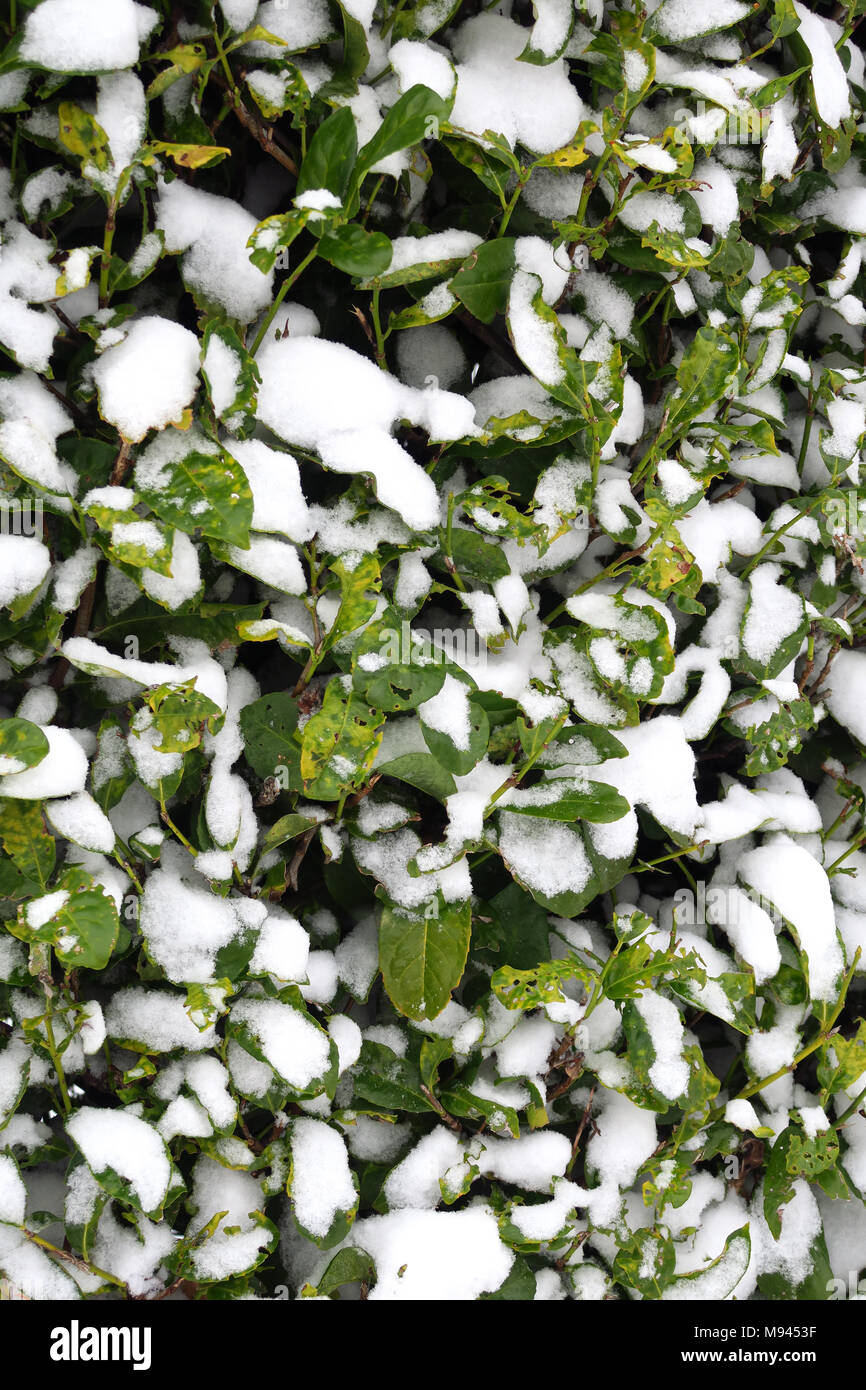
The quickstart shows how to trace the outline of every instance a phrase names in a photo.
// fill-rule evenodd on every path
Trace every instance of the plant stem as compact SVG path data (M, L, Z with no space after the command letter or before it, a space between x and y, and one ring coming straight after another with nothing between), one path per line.
M445 564L457 587L462 592L466 592L466 587L456 567L452 553L453 517L456 499L455 494L449 494L446 524Z
M121 1279L54 1245L44 1238L31 1231L22 1225L18 1227L26 1239L63 1260L88 1273L96 1275L106 1281L122 1289L126 1289L126 1284Z
M845 851L825 870L829 877L838 866L853 853L861 848L866 838L866 834L862 834L855 838Z
M738 1100L750 1098L781 1078L795 1071L802 1062L820 1048L831 1036L836 1022L843 1009L849 987L861 955L861 949L858 946L851 966L843 981L839 999L826 1023L812 1042L798 1052L790 1064L782 1067L770 1075L754 1082L742 1089L734 1099ZM723 1116L725 1107L718 1106L709 1112L706 1123L711 1124Z
M380 290L377 286L372 292L371 303L371 311L376 341L376 358L378 366L383 370L387 371L387 361L385 353L385 337L382 330L380 312Z
M46 1040L51 1059L57 1078L63 1107L65 1115L69 1116L72 1109L67 1087L65 1076L58 1052L53 1027L51 1008L51 995L46 987L46 995L48 1006L44 1021Z
M677 859L689 853L702 848L709 842L704 840L689 845L683 848L652 861L639 861L641 866L633 872L641 872L666 862Z
M109 287L109 277L112 247L116 226L116 217L118 206L116 190L109 203L105 227L100 270L99 293L99 307L104 309L108 306L110 298Z
M115 848L113 855L118 864L126 874L130 877L139 893L143 893L143 887L137 876L132 868L119 851Z
M250 350L251 355L255 356L278 310L290 288L294 285L308 265L316 258L318 251L317 243L288 278L280 287L275 299L258 332Z
M740 580L745 580L772 547L777 539L787 532L802 519L809 515L821 499L816 497L805 510L799 511L787 522L774 531L756 555L750 559L739 576Z
M165 800L161 797L159 801L161 818L174 835L193 857L197 857L198 852L187 838L174 823L171 818L166 807Z
M517 786L524 777L528 773L545 750L564 726L568 718L568 711L558 717L548 737L535 753L530 757L516 770L494 791L489 799L487 808L484 814L485 819L491 814L495 804L508 790Z
M830 1128L837 1132L858 1109L866 1096L866 1086L864 1088L837 1119Z

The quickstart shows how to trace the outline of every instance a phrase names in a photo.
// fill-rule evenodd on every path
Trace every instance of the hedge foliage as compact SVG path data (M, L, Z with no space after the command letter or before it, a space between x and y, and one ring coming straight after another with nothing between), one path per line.
M845 1297L866 1264L866 1027L860 1015L866 940L866 619L860 466L866 429L863 3L550 0L192 0L12 0L0 60L0 674L0 1267L7 1295L33 1298L708 1299Z

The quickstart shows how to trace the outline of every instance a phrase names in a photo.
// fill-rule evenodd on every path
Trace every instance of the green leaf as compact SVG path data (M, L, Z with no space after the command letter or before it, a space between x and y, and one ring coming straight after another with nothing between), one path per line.
M748 1268L751 1255L751 1244L749 1226L745 1224L729 1236L720 1255L697 1271L673 1278L661 1294L662 1301L698 1300L710 1299L714 1301L728 1297L736 1288Z
M490 734L488 717L483 707L470 698L468 702L468 739L466 748L457 748L451 735L429 726L425 721L422 709L419 715L423 737L430 751L441 765L456 776L464 776L472 770L486 753Z
M255 772L262 778L273 776L278 767L292 767L298 764L300 756L300 745L293 736L298 724L298 708L296 700L286 693L278 692L263 697L244 707L240 714L240 725L244 740L246 759Z
M298 813L290 813L282 817L267 830L263 842L262 849L263 853L267 853L296 838L318 824L317 820L306 817Z
M561 6L544 4L544 0L533 0L536 22L530 32L526 46L519 56L519 61L541 66L554 62L564 51L570 38L574 22L574 11L571 5Z
M101 970L107 965L117 940L119 922L114 901L100 888L67 891L61 887L59 891L21 906L15 923L8 924L14 935L26 942L42 942L52 945L59 960L67 969L82 968ZM44 914L52 907L49 917Z
M763 1188L763 1213L768 1226L776 1241L781 1236L781 1208L794 1197L793 1177L788 1168L788 1151L794 1133L789 1125L774 1142L767 1162Z
M386 272L392 260L392 249L390 240L384 233L367 231L356 223L349 223L324 234L319 241L319 255L331 264L348 274L367 277L376 277Z
M457 790L452 774L430 753L408 753L378 764L376 770L383 776L391 777L415 787L438 800L443 801Z
M604 783L575 781L563 778L540 783L526 791L516 788L501 799L501 806L517 814L568 822L583 820L598 823L608 823L621 819L630 810L630 804L616 789Z
M508 562L500 546L485 540L475 532L469 529L457 528L452 531L450 542L450 559L461 578L492 583L496 580L504 577L509 573ZM443 537L442 553L434 558L437 567L449 571L445 559L445 532L439 532Z
M761 1295L771 1301L825 1301L829 1299L835 1284L824 1233L822 1229L815 1238L808 1253L811 1264L810 1272L798 1284L782 1272L764 1273L758 1276L758 1288Z
M818 1079L824 1094L828 1097L837 1091L850 1090L866 1070L866 1019L860 1018L855 1032L848 1040L838 1033L823 1044L819 1054Z
M519 1138L520 1128L517 1112L511 1107L503 1103L481 1097L472 1092L470 1087L458 1082L446 1090L441 1090L439 1098L443 1107L448 1113L461 1119L484 1120L494 1129L508 1128L514 1138Z
M491 323L497 315L505 313L515 266L515 243L513 239L504 238L485 242L472 252L461 269L450 282L449 287L473 317L485 323Z
M229 147L200 144L191 144L156 141L148 144L142 163L152 163L154 155L166 154L181 168L192 170L206 168L222 160L225 155L233 153Z
M676 1264L676 1251L672 1239L662 1228L642 1228L629 1236L619 1245L612 1269L614 1280L636 1290L643 1298L658 1299L671 1282Z
M198 530L227 544L247 547L253 511L252 493L246 475L240 465L224 450L215 448L212 452L196 447L193 439L187 452L181 452L184 444L182 433L178 432L178 447L161 466L138 466L135 476L136 487L142 498L164 522L188 533Z
M316 1285L305 1284L301 1290L301 1297L327 1297L344 1285L354 1283L373 1283L375 1276L375 1266L371 1257L365 1251L350 1246L339 1251L330 1262Z
M413 641L408 622L387 622L387 612L384 618L368 626L353 650L353 689L370 704L387 713L403 712L415 708L438 693L444 682L447 667Z
M344 204L358 151L355 119L349 107L344 105L327 117L317 129L310 143L298 176L296 196L319 189L326 189Z
M707 409L727 392L733 392L734 384L739 366L739 356L735 342L729 331L704 325L696 333L683 356L676 372L677 387L666 411L667 419L656 441L652 452L662 458L669 443L680 435L686 425Z
M512 881L486 904L482 904L473 914L473 960L478 952L483 952L490 963L509 966L517 970L534 968L548 957L550 952L548 914Z
M357 193L364 175L375 165L391 155L416 144L426 138L438 138L440 128L447 120L453 103L442 98L428 87L419 84L412 87L390 108L375 135L359 151L353 181L353 194Z
M384 1044L364 1039L359 1059L353 1070L354 1092L362 1099L376 1106L422 1114L434 1111L436 1107L421 1089L423 1084L418 1068L409 1059L400 1057Z
M62 102L58 108L59 138L62 145L81 159L83 172L89 164L102 172L108 169L111 158L107 133L91 115L72 102Z
M260 374L258 368L239 335L229 324L214 318L207 323L202 339L202 375L209 393L213 396L214 383L209 380L207 366L208 350L214 341L218 340L223 346L238 362L235 397L220 411L220 418L229 420L240 412L254 413ZM237 470L236 479L245 483L246 477L242 470ZM228 453L223 451L223 460L233 461ZM228 533L217 533L219 539Z
M384 718L382 712L370 706L353 691L345 692L339 679L333 679L327 685L321 709L309 719L302 732L301 771L306 793L316 799L336 800L348 789L358 789L367 778L382 738Z
M566 997L562 987L564 981L577 980L591 988L597 977L594 972L573 954L554 961L542 961L528 969L516 969L510 966L503 966L491 976L491 987L494 994L507 1009L525 1011L564 1001Z
M536 1289L536 1276L525 1259L517 1255L506 1279L495 1292L479 1295L479 1301L514 1301L529 1302L534 1300Z
M418 912L410 912L394 905L383 907L379 930L379 962L387 995L399 1011L416 1021L436 1018L449 1002L452 990L459 984L466 962L470 942L471 914L469 903L449 904L438 894Z
M381 574L378 560L375 555L363 555L351 566L346 559L337 560L330 568L340 581L341 595L340 606L327 635L326 646L331 647L342 637L364 625L376 610L381 584Z
M16 773L38 765L48 753L49 745L47 737L39 726L25 719L14 717L0 720L0 773L5 774Z
M41 802L3 799L0 803L0 841L6 854L13 860L20 873L36 881L45 889L54 867L56 854L54 839L47 833Z
M221 722L221 712L217 705L195 687L194 678L182 685L162 685L146 692L144 698L146 704L153 714L153 727L161 734L161 741L154 746L157 752L186 754L199 745L205 731L215 732L217 724Z

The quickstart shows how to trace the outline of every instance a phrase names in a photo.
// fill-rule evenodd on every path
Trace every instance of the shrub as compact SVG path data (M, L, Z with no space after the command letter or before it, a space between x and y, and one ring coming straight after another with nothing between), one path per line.
M252 1L17 0L0 66L4 169L0 175L0 514L0 671L0 1264L9 1294L39 1299L113 1296L596 1299L836 1298L866 1263L866 1032L859 1016L865 939L866 616L859 470L866 424L864 353L861 4L739 3L430 0Z

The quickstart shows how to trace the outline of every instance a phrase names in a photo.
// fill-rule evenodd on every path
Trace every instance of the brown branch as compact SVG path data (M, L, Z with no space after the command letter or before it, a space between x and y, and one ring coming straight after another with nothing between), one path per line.
M808 690L804 689L802 693L808 698L815 697L828 674L841 645L840 639L836 639L831 647L825 663L821 671Z
M87 585L82 594L76 615L73 631L75 637L87 636L92 618L97 589L97 576ZM59 691L63 685L71 664L65 656L61 656L49 680L49 684L55 691Z
M115 461L109 481L109 486L117 486L121 485L128 472L131 465L130 453L131 445L130 441L124 439Z
M580 1141L583 1133L588 1123L592 1124L593 1133L599 1132L595 1122L590 1120L592 1106L595 1092L597 1087L593 1085L584 1109L573 1143L571 1157L566 1171L570 1172L576 1160Z
M444 1108L429 1088L422 1084L420 1088L422 1092L445 1124L451 1129L457 1133L461 1133L461 1126L457 1120L446 1112Z
M265 152L291 174L298 176L298 167L295 161L281 146L274 137L273 127L265 128L253 113L239 100L220 74L213 72L212 77L225 90L232 109L238 119Z

